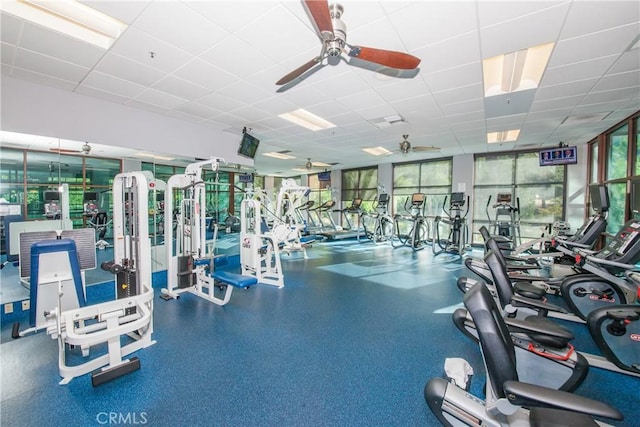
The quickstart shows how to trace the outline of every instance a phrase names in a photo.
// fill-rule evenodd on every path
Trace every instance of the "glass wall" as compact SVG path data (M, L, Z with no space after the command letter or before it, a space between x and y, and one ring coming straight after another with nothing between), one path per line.
M351 206L355 198L362 199L362 206L363 211L370 212L377 196L378 178L378 170L376 166L370 168L366 168L346 170L342 170L342 192L341 196L342 204L341 208L345 208Z
M410 199L412 194L417 193L423 193L426 195L425 202L425 215L430 216L442 215L442 207L445 197L450 195L452 188L452 159L448 158L410 163L397 164L393 165L393 196L392 205L393 213L397 213L401 214L405 213L405 203Z
M563 209L564 203L565 166L539 166L538 152L520 152L485 155L477 155L475 159L474 213L473 224L473 243L483 243L478 231L481 225L489 226L496 218L497 210L493 207L499 194L505 193L511 195L512 206L519 209L519 215L515 214L515 220L520 220L520 233L523 241L538 238L546 226L565 217Z
M98 192L98 198L95 202L100 210L109 214L113 208L111 193L114 176L121 171L121 163L120 159L97 158L51 152L42 152L3 148L0 151L0 196L8 202L21 204L25 220L38 220L45 219L45 191L57 190L61 184L67 184L69 188L69 207L70 217L75 228L89 226L87 218L84 214L85 193Z
M625 212L628 174L627 170L628 164L627 158L629 153L629 127L626 123L607 135L606 139L605 182L608 188L610 200L610 204L609 215L607 221L607 232L611 234L615 234L625 222Z

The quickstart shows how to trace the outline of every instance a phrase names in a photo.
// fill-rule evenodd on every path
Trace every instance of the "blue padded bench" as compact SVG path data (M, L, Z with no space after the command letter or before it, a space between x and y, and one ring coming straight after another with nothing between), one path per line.
M215 279L223 283L233 286L237 288L247 288L258 283L257 278L252 276L246 276L239 274L233 273L226 271L214 271L211 276Z

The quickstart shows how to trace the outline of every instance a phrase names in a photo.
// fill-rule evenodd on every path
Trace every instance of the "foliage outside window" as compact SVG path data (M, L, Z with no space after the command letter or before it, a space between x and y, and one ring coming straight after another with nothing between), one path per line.
M520 233L523 241L538 238L545 226L563 218L565 171L565 166L539 166L538 152L518 153L519 152L490 155L478 155L475 159L474 215L473 222L473 243L481 243L482 239L477 230L483 225L488 226L495 220L496 211L492 206L496 203L497 195L501 193L512 194L512 205L520 208Z
M615 234L625 222L625 216L626 198L628 175L627 171L629 147L628 134L629 129L627 123L607 135L606 142L606 152L605 183L608 187L610 202L609 215L607 221L607 232L611 234Z
M69 211L74 227L87 227L84 211L84 193L90 191L99 193L98 207L110 215L113 209L111 195L112 178L121 171L121 161L117 159L96 158L78 155L65 155L58 153L1 148L0 153L0 196L12 203L20 203L26 220L40 220L44 218L44 191L55 190L63 183L69 185Z
M425 193L425 215L430 216L442 215L442 207L445 197L450 196L452 185L452 158L399 164L393 166L393 212L401 214L405 212L405 205L414 193Z
M319 181L319 174L308 174L308 185L310 189L310 193L308 199L314 202L313 207L319 206L328 201L333 200L333 194L331 185L331 181Z
M341 196L342 204L341 208L345 208L351 206L353 202L357 197L363 200L361 206L363 211L368 212L372 211L377 195L378 181L378 171L376 166L370 168L354 169L342 171L342 192Z

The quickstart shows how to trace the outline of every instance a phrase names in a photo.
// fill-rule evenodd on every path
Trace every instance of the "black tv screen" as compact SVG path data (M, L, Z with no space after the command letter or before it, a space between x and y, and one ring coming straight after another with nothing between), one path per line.
M600 212L604 212L608 211L609 205L609 199L608 190L605 185L597 184L593 184L589 186L589 190L591 202L591 208L596 211Z
M43 194L43 198L45 202L58 201L60 200L60 194L58 191L50 190L46 190Z
M633 179L631 183L630 204L631 214L633 218L638 218L640 215L640 179Z
M569 147L560 147L549 149L539 151L539 162L540 166L549 166L571 164L577 164L577 146L571 146Z
M84 195L84 200L85 202L94 201L94 202L98 200L98 193L96 192L85 192Z
M249 134L250 133L245 132L241 141L237 154L251 159L255 157L260 141L256 138Z

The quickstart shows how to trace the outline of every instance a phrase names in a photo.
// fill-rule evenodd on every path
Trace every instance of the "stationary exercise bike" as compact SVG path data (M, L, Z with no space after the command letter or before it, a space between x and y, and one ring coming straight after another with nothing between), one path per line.
M443 211L447 217L436 216L433 226L434 228L434 235L432 248L434 255L438 255L442 253L448 253L462 256L468 245L468 228L466 222L466 217L469 211L469 196L466 197L466 204L465 201L465 194L462 192L451 193L450 205L448 211L446 207L448 196L445 196L442 207ZM448 225L450 229L447 239L441 239L440 234L440 224ZM462 207L467 206L466 212L462 216Z
M405 246L411 247L415 251L423 249L427 242L429 231L429 227L426 219L424 215L424 205L425 195L422 193L415 193L409 198L405 199L404 208L407 214L403 215L397 214L394 217L394 234L391 245L395 248Z
M474 286L465 294L464 304L476 325L486 374L485 397L481 398L472 395L466 390L442 378L433 378L429 380L424 389L425 402L443 426L549 426L553 425L590 426L597 425L592 417L602 417L620 421L625 418L619 410L604 403L567 392L522 382L519 376L515 349L507 326L488 289L483 286Z

